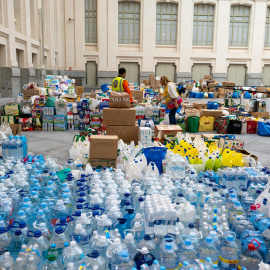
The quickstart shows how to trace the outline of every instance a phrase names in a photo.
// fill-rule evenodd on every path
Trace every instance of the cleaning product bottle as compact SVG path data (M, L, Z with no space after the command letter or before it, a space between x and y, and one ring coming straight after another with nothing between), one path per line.
M222 165L222 161L220 157L219 156L215 159L214 164L214 172L217 172L220 168L221 170Z
M214 166L214 163L212 157L209 157L209 158L206 163L206 170L213 170Z

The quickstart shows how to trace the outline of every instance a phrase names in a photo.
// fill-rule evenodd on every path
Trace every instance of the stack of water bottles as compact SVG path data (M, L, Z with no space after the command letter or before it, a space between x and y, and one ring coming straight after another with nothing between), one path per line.
M193 269L246 269L254 270L259 269L258 264L262 261L270 264L270 220L268 216L267 199L263 201L263 205L256 205L255 200L268 186L268 170L259 166L249 171L228 168L224 168L216 173L212 171L198 174L191 166L172 160L167 174L157 176L151 173L140 181L129 181L121 170L109 168L88 170L84 171L80 166L76 168L72 160L67 160L64 172L55 159L38 155L17 158L17 153L5 156L0 161L0 266L4 270L13 269L48 270L52 269L85 270L89 269L102 270L134 270L146 269L150 270ZM264 183L258 183L258 177L265 179Z

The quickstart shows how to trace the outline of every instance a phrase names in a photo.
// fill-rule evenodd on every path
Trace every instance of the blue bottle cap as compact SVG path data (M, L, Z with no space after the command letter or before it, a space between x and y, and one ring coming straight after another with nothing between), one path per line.
M233 235L229 235L227 238L227 241L232 242L234 241L234 236Z
M56 244L51 244L51 248L56 248Z
M15 233L16 236L18 236L22 234L21 230L16 230Z
M186 239L185 241L185 245L189 246L193 244L192 243L190 239Z
M206 237L206 243L212 243L213 242L212 237L208 237L210 236Z
M19 228L21 228L21 229L26 227L26 222L25 221L21 221L20 223L19 221Z
M189 226L187 227L191 228L195 228L195 227L194 223L189 223Z
M58 228L57 226L55 230L56 234L60 234L64 232L63 228L59 226Z
M42 235L41 231L38 230L34 232L34 237L41 237Z

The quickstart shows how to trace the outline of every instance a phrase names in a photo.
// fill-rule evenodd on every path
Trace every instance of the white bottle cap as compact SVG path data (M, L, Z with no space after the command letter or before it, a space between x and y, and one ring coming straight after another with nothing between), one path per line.
M115 238L114 240L114 244L120 244L121 243L120 238Z
M106 236L101 236L100 239L101 242L106 242L107 240Z
M133 239L134 238L132 234L130 233L128 233L125 238L129 240Z
M148 254L149 252L147 247L143 247L141 251L142 254Z
M76 247L76 241L71 241L70 244L70 246L74 247L75 245Z

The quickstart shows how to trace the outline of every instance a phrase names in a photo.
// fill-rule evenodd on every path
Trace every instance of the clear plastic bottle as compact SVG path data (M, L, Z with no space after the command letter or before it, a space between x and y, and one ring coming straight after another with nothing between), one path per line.
M192 245L191 239L187 238L184 242L181 249L180 249L178 253L180 262L180 265L181 267L186 260L190 265L192 265L194 264L194 260L197 259L197 253L195 249L193 243Z
M200 261L204 263L206 260L209 256L214 264L218 264L219 256L219 252L215 246L213 242L213 241L212 237L208 236L205 240L205 243L203 244L199 247L199 257Z
M258 270L260 269L259 265L263 260L263 259L260 254L257 250L260 246L260 243L255 239L254 238L251 242L246 250L242 251L239 257L239 268L241 269L244 267L248 268L246 269ZM252 242L257 242L257 248Z
M86 267L86 269L93 269L94 266L97 266L97 269L100 270L106 269L105 259L101 256L97 250L93 250L93 252L86 255L88 256L85 261Z
M116 254L116 258L112 264L111 270L128 270L132 269L135 265L133 260L131 259L129 254L127 250L124 250Z
M133 259L137 253L138 245L135 239L134 238L135 232L131 230L126 230L125 233L125 238L123 239L123 243L126 244L128 253L129 253L130 258L132 258Z
M57 201L54 207L53 206L52 217L52 225L55 226L55 224L59 222L61 217L67 218L66 217L68 216L68 212L67 208L64 203L63 200L57 200Z
M240 253L240 249L238 245L236 244L235 239L235 233L231 232L227 232L226 234L225 232L225 241L222 242L220 250L220 254L219 267L222 269L234 268L237 269L238 267L238 262Z
M9 249L10 253L13 258L16 258L20 251L23 244L27 244L27 243L25 239L22 234L21 230L17 229L14 234L14 235L11 240L10 243Z
M60 260L60 253L58 249L57 249L55 244L52 244L49 250L48 251L47 260L44 265L42 269L45 270L55 270L57 269L62 270L65 268Z
M65 233L66 228L67 230L67 225L57 224L56 224L54 229L54 233L53 233L51 238L50 239L50 244L55 244L57 249L61 252L60 253L61 255L63 248L64 250L64 245L67 241L68 244L70 242L69 238Z
M82 226L82 224L78 223L75 228L71 236L71 239L76 241L79 246L81 247L85 254L86 254L90 251L89 240L89 236L85 230Z
M175 251L174 246L174 241L165 243L164 244L165 239L164 238L163 243L164 243L162 247L159 253L159 260L162 266L165 266L166 269L173 269L178 268L179 264L179 258Z
M70 246L66 247L63 252L63 262L66 267L70 262L74 263L74 265L79 267L82 262L83 264L84 255L83 250L77 245L76 241L71 241L70 244Z
M5 270L11 270L16 268L13 268L14 264L14 259L11 257L10 252L5 252L0 259L1 268Z

